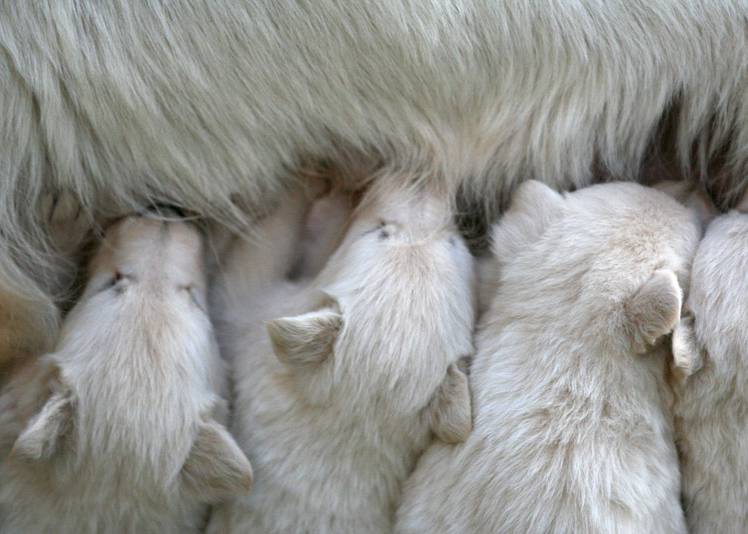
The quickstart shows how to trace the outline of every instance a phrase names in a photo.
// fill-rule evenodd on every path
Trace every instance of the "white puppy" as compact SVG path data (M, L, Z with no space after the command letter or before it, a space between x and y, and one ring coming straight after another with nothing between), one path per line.
M397 533L510 533L615 533L684 532L684 522L679 502L679 473L669 414L665 373L668 348L659 340L673 329L680 315L682 285L686 283L690 258L701 234L696 216L663 193L634 184L606 184L562 195L535 181L521 185L507 214L495 228L493 245L500 278L491 308L481 320L471 375L475 418L474 429L466 443L456 446L435 445L426 452L405 488L403 502L397 517Z
M66 318L56 351L20 370L0 399L0 455L0 501L3 533L196 532L204 525L208 503L250 489L251 465L218 419L225 408L220 394L224 383L219 355L204 302L205 291L200 235L187 224L132 217L118 222L110 230L90 266L90 278L79 302Z
M297 242L304 201L299 193L260 225L261 239L259 243L240 242L229 261L221 300L228 320L226 346L236 381L234 433L256 467L256 484L252 495L215 513L212 532L264 532L389 533L402 484L433 435L449 442L464 440L472 424L466 376L455 366L459 358L472 352L474 312L472 289L472 258L451 222L446 205L433 194L383 186L370 191L359 206L341 244L317 278L288 281L294 250L309 248ZM305 258L302 263L319 266L319 259ZM324 251L328 236L314 241ZM339 219L327 209L326 220Z
M686 308L689 312L676 329L673 343L676 375L679 379L675 405L676 429L681 458L685 512L690 531L696 534L745 532L748 524L748 471L748 422L746 411L748 404L748 299L748 197L738 209L716 219L710 224L694 259L690 290Z

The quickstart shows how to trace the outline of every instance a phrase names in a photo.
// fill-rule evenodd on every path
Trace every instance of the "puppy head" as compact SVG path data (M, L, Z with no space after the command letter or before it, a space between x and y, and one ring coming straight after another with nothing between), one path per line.
M299 385L312 402L341 402L357 411L379 406L378 414L395 417L411 416L432 405L444 383L460 383L461 371L452 365L461 357L472 352L472 334L474 318L473 269L472 257L452 222L446 200L428 191L394 187L390 181L387 187L377 184L360 203L345 237L319 277L320 285L326 296L318 309L300 316L272 321L268 327L275 351L281 361L293 367ZM466 379L463 386L444 386L450 397L462 396L462 402L469 402Z
M624 351L643 352L675 327L679 318L684 288L688 287L690 263L699 240L701 225L695 213L661 192L630 183L614 183L598 185L562 195L537 182L527 182L519 188L510 209L494 230L494 250L501 277L508 289L503 292L499 283L497 292L505 298L516 299L509 304L534 316L548 308L548 323L559 322L559 328L567 330L570 338L595 338L595 342L610 347L612 342ZM557 306L568 306L573 315L567 316Z
M205 278L204 274L201 236L192 225L176 221L167 221L144 217L133 216L122 219L108 228L103 240L89 267L89 280L84 298L104 288L110 288L122 295L129 286L141 288L153 295L172 295L183 291L202 303L205 295Z
M153 498L184 489L196 499L208 501L225 496L227 491L245 492L251 478L249 463L214 414L220 403L216 393L222 388L220 361L210 322L204 308L204 285L200 236L188 224L130 217L110 228L90 267L91 277L82 297L65 320L59 344L50 360L60 368L59 385L38 414L31 419L15 445L16 456L34 463L54 461L66 455L65 465L85 465L101 485L124 485Z

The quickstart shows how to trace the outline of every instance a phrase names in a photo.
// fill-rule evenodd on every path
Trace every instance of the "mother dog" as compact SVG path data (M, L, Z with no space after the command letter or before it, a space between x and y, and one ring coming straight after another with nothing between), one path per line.
M250 210L269 199L288 180L283 172L304 157L327 158L356 153L442 181L470 196L498 205L520 178L535 177L562 189L587 184L598 171L620 177L636 177L657 133L665 130L663 145L678 169L708 172L710 163L720 163L718 176L738 190L748 163L748 50L746 1L648 0L505 1L455 0L348 2L333 0L154 1L150 2L65 0L41 2L2 2L0 10L0 361L20 352L39 350L55 331L59 273L65 266L51 244L42 205L44 197L64 191L79 200L85 217L129 210L154 201L173 203L228 222L242 218L229 199L238 194Z

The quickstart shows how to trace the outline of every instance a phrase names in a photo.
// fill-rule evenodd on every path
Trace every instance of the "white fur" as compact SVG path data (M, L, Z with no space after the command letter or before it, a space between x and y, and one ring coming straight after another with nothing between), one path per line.
M434 445L424 454L413 476L406 484L395 531L399 533L491 533L600 532L611 533L686 532L679 500L680 483L669 408L670 393L665 380L667 349L659 338L671 331L680 314L681 286L687 282L689 262L701 234L696 216L662 193L633 184L602 184L562 196L536 181L521 185L506 216L495 227L493 244L500 278L491 308L480 321L471 373L475 425L466 443L454 446Z
M471 353L473 324L472 259L450 220L447 206L430 193L402 190L380 182L357 209L340 246L316 279L287 280L294 250L310 248L298 242L303 202L298 194L260 225L260 243L240 242L229 260L218 311L227 322L224 339L236 386L234 432L256 469L256 487L248 498L224 506L213 515L210 532L264 532L389 533L401 484L411 471L419 453L430 443L432 432L447 441L463 440L470 428L470 403L466 377L455 365L459 358ZM315 246L327 251L325 236L316 239ZM320 260L305 260L305 265L321 265ZM337 225L324 231L335 233Z
M694 259L690 290L686 307L689 313L676 330L674 348L676 375L686 379L679 382L675 407L677 435L681 459L685 512L690 531L695 534L744 532L748 523L748 452L745 445L748 440L748 420L745 415L748 401L748 214L733 211L716 219L710 224Z
M0 399L0 529L3 533L198 532L205 520L208 504L235 492L246 491L251 480L250 464L219 421L225 411L221 396L225 380L206 307L200 235L184 223L168 223L133 216L110 227L90 267L90 278L79 302L66 319L55 352L33 362L16 374Z
M152 199L170 201L223 220L234 211L229 196L238 192L256 208L285 181L283 169L305 157L333 157L342 149L382 158L393 167L421 171L423 180L443 180L489 202L505 197L525 176L549 181L558 189L588 184L596 168L620 177L634 177L660 124L669 113L672 136L663 141L684 167L697 172L718 153L739 187L748 161L747 41L745 23L748 7L744 0L647 0L489 1L455 0L352 2L325 0L302 2L283 0L104 2L63 0L52 2L5 2L0 8L0 288L14 302L21 302L40 327L28 331L53 330L55 311L50 301L57 262L44 254L47 232L37 208L47 189L67 189L79 198L86 209L127 211Z

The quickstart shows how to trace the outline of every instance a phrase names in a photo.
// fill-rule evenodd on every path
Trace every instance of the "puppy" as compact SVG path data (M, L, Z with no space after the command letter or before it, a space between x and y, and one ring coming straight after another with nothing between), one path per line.
M56 351L20 369L0 399L1 427L0 501L3 533L198 532L205 523L208 504L234 494L248 492L252 477L250 464L221 422L225 408L221 396L224 379L219 355L206 309L201 237L186 223L129 217L111 226L90 265L90 275L82 297L65 320Z
M414 467L415 460L434 436L449 442L463 441L472 426L467 378L456 365L459 358L471 353L474 316L472 258L451 221L446 204L436 194L388 185L368 191L353 215L341 244L316 277L307 270L291 281L287 275L295 264L322 265L320 258L294 258L294 251L311 249L299 240L306 201L301 193L284 202L273 215L260 223L261 236L256 242L238 242L228 262L220 299L226 323L225 343L236 381L234 432L256 469L256 486L251 496L224 506L214 516L209 532L263 532L390 533L401 484ZM318 230L313 249L325 252L341 224L325 225L315 215L324 210L324 222L345 219L328 206L313 206L311 213Z
M499 278L491 307L479 324L476 355L470 372L476 426L466 442L458 446L434 445L426 452L405 488L395 532L490 533L602 532L607 533L684 532L684 518L679 502L680 479L668 408L670 399L665 373L669 350L662 338L677 325L691 257L701 234L696 215L663 193L634 184L606 184L562 195L533 180L519 187L510 209L493 231L493 249Z
M677 378L675 407L677 440L680 449L685 511L690 533L743 533L748 523L748 453L745 448L748 432L746 409L748 405L748 331L746 327L746 296L748 288L748 197L737 209L711 222L694 258L690 290L686 306L688 313L675 330L674 337L675 374Z

